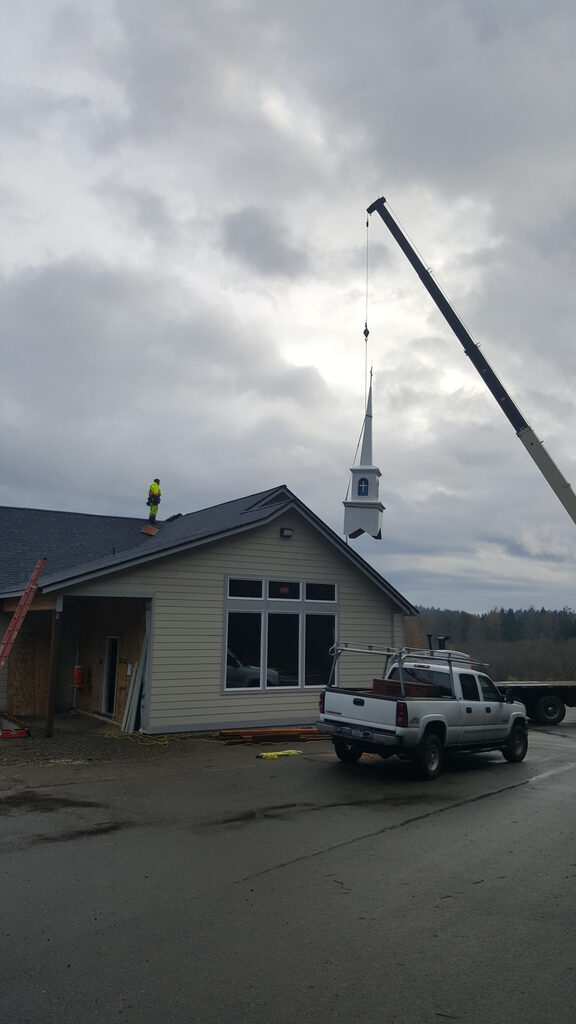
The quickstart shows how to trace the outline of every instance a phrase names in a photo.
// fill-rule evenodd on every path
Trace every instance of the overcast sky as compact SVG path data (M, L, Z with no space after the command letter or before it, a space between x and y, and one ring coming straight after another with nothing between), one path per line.
M341 535L344 499L364 415L366 364L374 367L374 461L382 469L383 539L351 542L412 603L469 610L576 606L576 528L534 464L377 214L365 229L366 207L383 194L520 409L568 480L576 486L576 129L576 5L567 0L251 0L2 0L0 71L1 439L0 504L143 517L148 485L158 475L163 483L162 519L284 483ZM369 346L362 337L367 308Z

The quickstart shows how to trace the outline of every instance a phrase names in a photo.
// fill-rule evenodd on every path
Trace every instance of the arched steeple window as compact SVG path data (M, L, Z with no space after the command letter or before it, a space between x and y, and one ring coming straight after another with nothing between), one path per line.
M369 488L369 482L367 478L363 477L358 480L357 492L358 496L364 497L368 496Z

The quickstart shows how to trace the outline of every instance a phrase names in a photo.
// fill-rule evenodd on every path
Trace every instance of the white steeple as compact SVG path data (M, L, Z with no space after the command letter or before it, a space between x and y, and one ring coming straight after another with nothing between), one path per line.
M363 428L360 464L351 468L352 477L350 491L350 499L343 502L345 508L344 523L344 535L355 538L365 532L376 539L381 539L381 529L383 506L378 497L380 470L373 464L372 447L372 372Z

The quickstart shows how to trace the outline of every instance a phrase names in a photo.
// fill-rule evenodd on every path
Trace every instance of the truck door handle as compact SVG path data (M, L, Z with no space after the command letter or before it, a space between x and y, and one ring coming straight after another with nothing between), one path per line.
M471 707L467 707L466 709L466 713L470 714L472 713L472 709Z
M354 698L353 700L353 704L359 706L364 706L365 702L364 699L360 698Z
M490 707L486 707L485 710L487 714L491 713L491 709L492 710Z

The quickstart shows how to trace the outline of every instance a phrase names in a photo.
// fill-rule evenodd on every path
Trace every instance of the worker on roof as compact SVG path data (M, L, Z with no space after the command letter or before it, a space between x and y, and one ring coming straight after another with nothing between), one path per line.
M161 501L161 497L160 480L156 477L150 486L147 503L149 507L149 522L154 524L158 511L158 507Z

